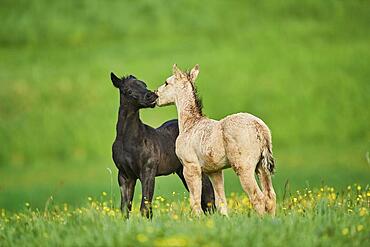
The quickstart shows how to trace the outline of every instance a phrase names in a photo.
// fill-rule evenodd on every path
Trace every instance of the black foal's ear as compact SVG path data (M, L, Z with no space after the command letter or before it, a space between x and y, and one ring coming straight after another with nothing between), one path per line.
M122 80L116 76L112 71L111 74L111 80L113 84L116 88L119 88L122 82Z

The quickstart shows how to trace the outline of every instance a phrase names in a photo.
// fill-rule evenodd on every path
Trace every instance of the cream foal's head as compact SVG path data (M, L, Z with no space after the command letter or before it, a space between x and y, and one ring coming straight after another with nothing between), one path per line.
M182 72L175 63L173 66L173 75L166 79L165 83L157 89L156 93L158 97L156 104L159 106L163 106L167 105L174 104L179 95L185 93L190 89L192 90L193 86L192 85L195 81L199 73L199 64L195 65L193 69L189 72Z

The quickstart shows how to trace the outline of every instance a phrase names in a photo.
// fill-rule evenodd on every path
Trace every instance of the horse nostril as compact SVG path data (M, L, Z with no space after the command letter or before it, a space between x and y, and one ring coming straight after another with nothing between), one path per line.
M153 100L157 98L157 95L156 94L152 92L148 92L145 96L145 99L148 100Z

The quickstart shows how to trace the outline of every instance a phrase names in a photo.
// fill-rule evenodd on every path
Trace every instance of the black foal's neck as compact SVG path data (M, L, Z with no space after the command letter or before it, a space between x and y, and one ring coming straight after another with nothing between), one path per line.
M130 133L131 134L137 134L139 130L142 123L139 117L139 109L130 106L125 104L121 104L119 108L119 109L118 119L116 127L117 137L122 137L126 134Z

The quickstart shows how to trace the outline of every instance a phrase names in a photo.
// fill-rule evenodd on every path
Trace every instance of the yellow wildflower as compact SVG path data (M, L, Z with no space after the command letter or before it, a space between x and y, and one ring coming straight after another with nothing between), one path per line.
M249 199L246 197L245 196L242 200L242 204L248 206L249 204Z
M139 242L143 242L142 243L147 241L148 239L146 235L145 237L145 235L140 233L140 234L137 235L136 238Z
M107 193L106 192L102 192L102 196L107 196Z
M154 245L155 246L176 246L180 247L183 246L187 246L188 244L187 239L181 236L175 236L171 237L163 239L159 239L155 240Z
M357 231L359 232L363 230L364 228L364 226L360 224L361 225L357 225Z
M335 200L336 198L336 194L335 193L331 193L330 197L331 197L332 200Z
M347 228L343 228L342 231L342 235L348 235L349 231L349 229Z
M367 213L367 209L365 207L361 207L363 208L360 208L359 215L361 216L365 216Z

